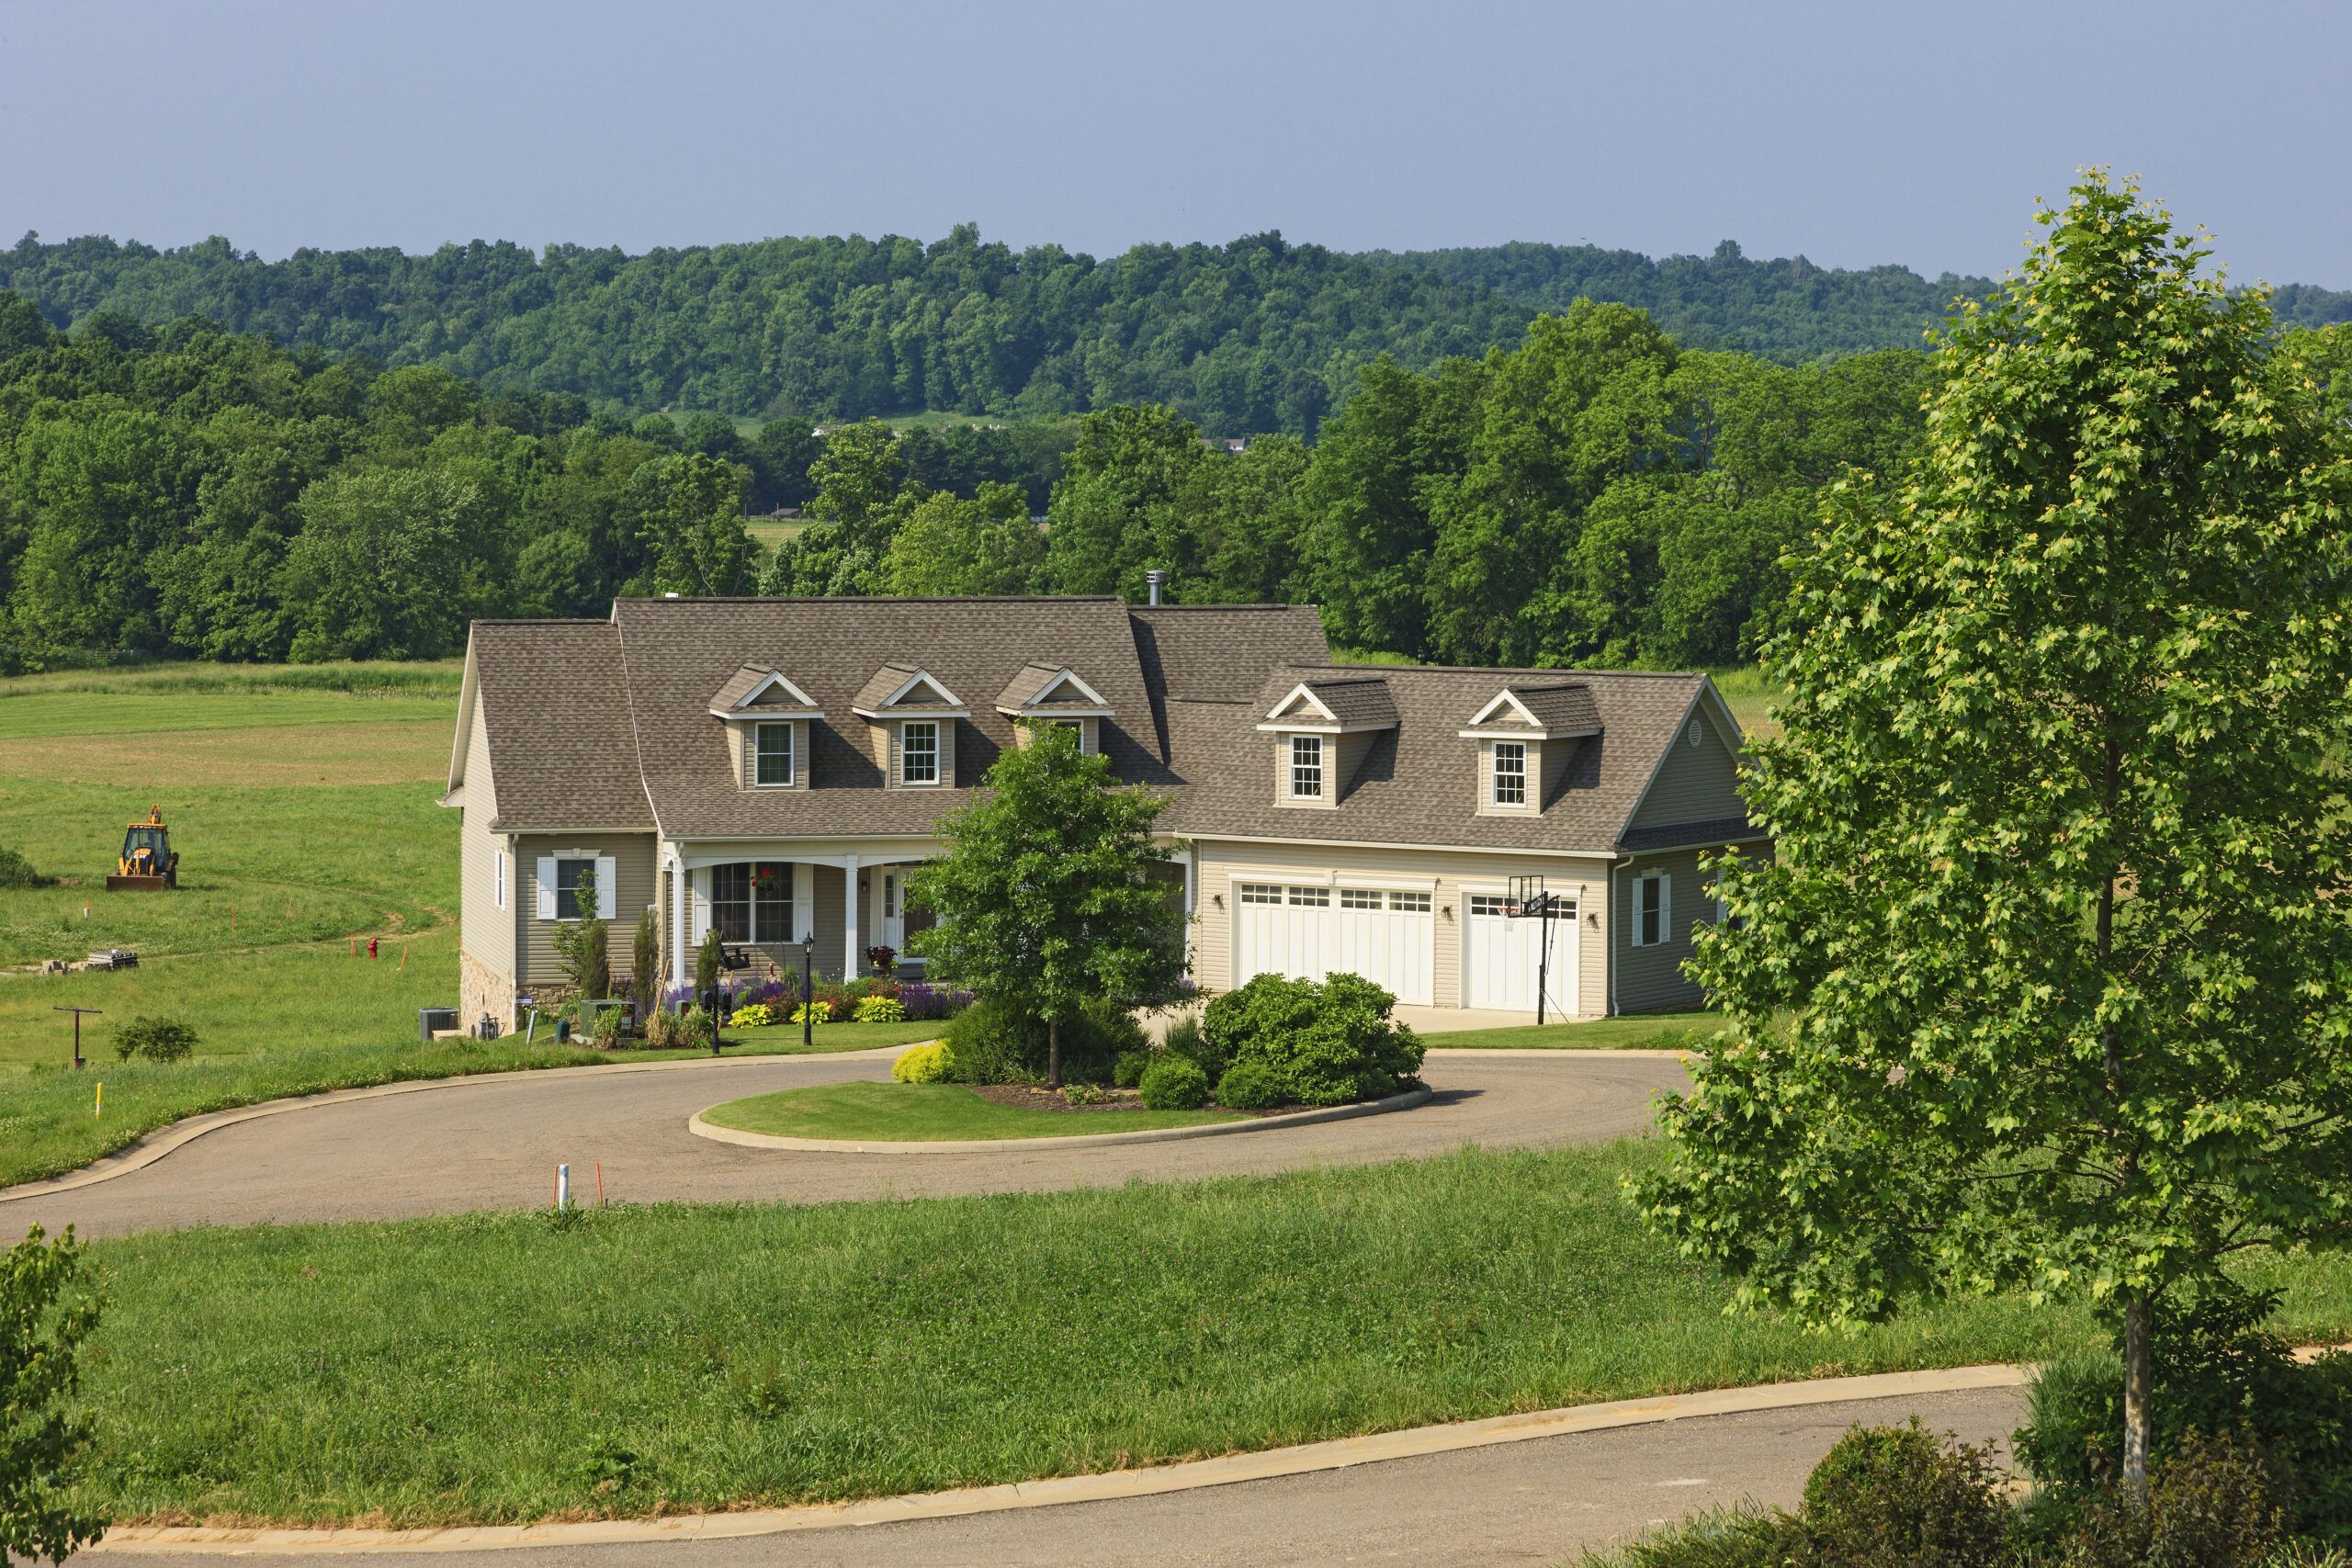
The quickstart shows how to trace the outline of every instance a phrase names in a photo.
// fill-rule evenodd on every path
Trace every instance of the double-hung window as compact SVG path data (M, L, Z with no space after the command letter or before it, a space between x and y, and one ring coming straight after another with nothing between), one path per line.
M1670 878L1664 873L1651 873L1636 878L1632 886L1634 896L1632 945L1641 947L1658 945L1668 942L1670 931Z
M559 858L556 862L556 918L560 920L580 920L582 917L580 895L582 883L585 880L593 888L596 866L595 859L590 858Z
M1498 741L1493 745L1492 781L1492 804L1499 807L1524 807L1527 797L1527 752L1524 741Z
M939 727L936 721L906 721L902 728L901 745L900 783L904 785L931 785L939 781Z
M1289 751L1289 795L1295 799L1320 799L1324 792L1323 739L1319 736L1301 735L1291 737Z
M710 874L711 925L724 942L780 943L795 942L792 897L793 867L787 863L730 863L712 866Z
M752 866L748 862L714 865L710 872L711 923L723 942L746 942L752 941Z
M794 781L793 727L789 722L760 723L754 726L755 781L760 786L790 786Z

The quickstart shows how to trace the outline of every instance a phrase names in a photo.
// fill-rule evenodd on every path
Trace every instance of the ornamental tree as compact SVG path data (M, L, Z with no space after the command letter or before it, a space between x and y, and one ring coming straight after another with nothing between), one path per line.
M1716 869L1731 919L1702 933L1690 968L1725 1009L1728 1029L1663 1111L1672 1157L1636 1194L1655 1227L1740 1279L1740 1299L1825 1322L1879 1318L1913 1295L2008 1289L2091 1301L2116 1322L2125 1363L2125 1482L2143 1497L2151 1430L2151 1324L2160 1305L2233 1290L2228 1261L2248 1248L2342 1245L2352 1219L2352 903L2344 886L2352 837L2343 761L2352 726L2352 547L2344 435L2304 361L2275 342L2267 304L2199 272L2208 253L2127 185L2087 175L2018 276L1950 327L1923 450L1892 495L1855 479L1831 495L1771 665L1792 693L1747 782L1752 810L1776 835L1771 861L1727 857Z
M1081 753L1074 729L1041 725L1023 746L1005 750L991 768L979 798L940 823L948 853L921 868L910 880L909 900L939 915L941 923L909 936L908 944L940 978L969 987L1019 1017L1042 1020L1048 1030L1048 1084L1060 1085L1060 1030L1090 998L1105 998L1124 1007L1158 1005L1173 995L1183 968L1183 917L1155 871L1171 857L1150 835L1164 801L1141 787L1116 787L1105 757Z
M77 1290L83 1253L70 1228L52 1244L36 1224L13 1247L0 1253L0 1560L46 1558L58 1563L104 1530L105 1517L73 1504L70 1488L82 1471L93 1432L89 1419L67 1407L79 1383L79 1348L96 1325L99 1308L95 1294Z

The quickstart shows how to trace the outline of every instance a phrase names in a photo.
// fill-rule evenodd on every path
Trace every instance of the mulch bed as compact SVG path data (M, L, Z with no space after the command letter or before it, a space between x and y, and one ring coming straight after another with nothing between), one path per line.
M1138 1090L1125 1089L1103 1089L1106 1100L1097 1104L1073 1105L1057 1090L1028 1085L969 1085L975 1093L993 1102L1013 1108L1043 1111L1088 1112L1131 1111L1142 1108ZM1232 1111L1237 1115L1264 1117L1305 1110L1305 1106L1293 1104L1260 1111ZM1203 1109L1233 1110L1212 1102Z

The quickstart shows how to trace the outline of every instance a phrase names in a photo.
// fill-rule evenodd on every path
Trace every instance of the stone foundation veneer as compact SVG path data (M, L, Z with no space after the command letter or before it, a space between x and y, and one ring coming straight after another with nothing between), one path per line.
M511 978L497 973L469 954L461 953L460 995L458 1025L470 1036L485 1011L495 1021L502 1033L512 1033L517 1026L514 986Z

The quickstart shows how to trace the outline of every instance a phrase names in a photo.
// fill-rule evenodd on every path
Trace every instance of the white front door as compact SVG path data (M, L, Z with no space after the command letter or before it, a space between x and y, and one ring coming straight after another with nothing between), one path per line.
M1266 972L1317 981L1333 972L1354 973L1389 990L1403 1004L1430 1005L1434 931L1430 892L1235 881L1235 973L1238 985Z
M1576 1016L1578 927L1574 898L1563 897L1561 911L1549 920L1504 915L1505 899L1501 894L1465 895L1464 1003L1465 1007L1534 1013L1539 973L1543 976L1547 1018L1563 1019ZM1548 934L1549 953L1544 948Z
M878 891L874 901L876 926L876 945L886 945L899 953L903 952L905 933L903 874L898 867L878 868L875 873Z

